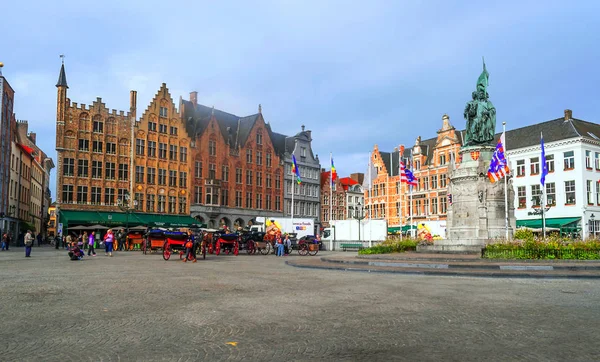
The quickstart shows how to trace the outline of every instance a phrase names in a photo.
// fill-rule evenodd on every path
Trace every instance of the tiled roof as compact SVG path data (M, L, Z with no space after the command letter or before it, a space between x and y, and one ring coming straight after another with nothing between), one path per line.
M228 142L231 133L231 147L236 148L243 147L247 140L251 130L258 118L259 114L241 117L216 109L199 104L195 106L191 101L182 100L185 112L183 116L186 121L186 129L191 136L203 133L207 126L212 116L213 112L224 140ZM276 152L281 156L285 153L285 140L287 136L276 133L272 131L270 124L266 124L269 135Z
M572 119L565 121L564 117L557 119L507 131L505 138L507 151L539 145L540 143L540 133L543 132L544 142L546 143L569 139L582 137L589 140L600 141L600 124L593 123L577 119ZM501 132L495 135L496 140L500 138Z

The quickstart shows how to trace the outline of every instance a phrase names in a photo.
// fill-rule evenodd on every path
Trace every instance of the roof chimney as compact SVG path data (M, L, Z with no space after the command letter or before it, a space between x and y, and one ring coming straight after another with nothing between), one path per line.
M36 144L36 133L32 132L29 133L29 138L34 145Z
M302 125L301 128L304 133L305 130L305 125Z
M193 103L194 106L197 106L197 97L198 93L197 91L193 91L191 92L190 93L190 102Z
M568 109L565 109L564 113L564 117L565 121L573 119L572 118L572 110Z

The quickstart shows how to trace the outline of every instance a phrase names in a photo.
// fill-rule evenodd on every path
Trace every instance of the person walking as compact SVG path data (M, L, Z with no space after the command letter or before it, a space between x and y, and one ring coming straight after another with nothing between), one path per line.
M42 237L40 232L39 231L36 237L37 241L37 246L40 247L42 243Z
M93 231L92 233L91 231L87 240L88 246L88 256L93 255L95 258L96 254L95 249L94 250L95 239Z
M60 246L61 238L59 235L57 235L54 240L55 244L55 249L57 249L58 250Z
M25 255L26 257L30 257L32 247L34 240L33 235L32 237L32 233L29 229L25 235L24 237L25 251Z
M9 250L9 246L12 240L12 236L11 236L10 232L8 232L6 233L7 237L6 248L7 252Z
M1 250L4 251L4 250L8 250L7 247L8 237L7 233L4 233L2 236L1 246Z
M87 231L84 231L81 241L81 245L80 247L83 251L87 248L88 240L88 235Z
M126 251L127 249L127 234L124 229L121 229L119 235L119 250L122 251Z
M113 249L114 235L112 229L109 229L104 237L104 241L106 246L106 254L112 257Z

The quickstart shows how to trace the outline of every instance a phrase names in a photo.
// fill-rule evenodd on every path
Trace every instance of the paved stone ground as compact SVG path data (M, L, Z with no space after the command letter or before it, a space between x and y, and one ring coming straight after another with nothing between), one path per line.
M34 248L32 258L24 259L22 250L15 248L0 255L0 361L170 361L228 360L285 361L335 360L350 361L438 361L549 361L587 361L600 360L597 342L600 338L600 282L581 280L490 279L358 273L301 269L286 266L283 261L301 257L277 258L273 256L211 256L194 264L172 260L165 263L160 255L145 256L138 252L118 253L112 259L103 255L80 262L70 262L64 251Z

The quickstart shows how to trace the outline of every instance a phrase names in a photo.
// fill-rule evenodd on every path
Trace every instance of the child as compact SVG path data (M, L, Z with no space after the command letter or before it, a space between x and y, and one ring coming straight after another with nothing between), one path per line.
M74 241L71 245L71 246L68 253L69 256L72 261L78 260L82 260L83 256L83 252L82 251Z

